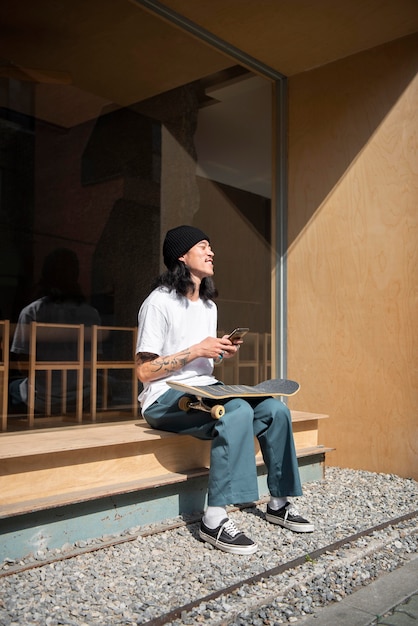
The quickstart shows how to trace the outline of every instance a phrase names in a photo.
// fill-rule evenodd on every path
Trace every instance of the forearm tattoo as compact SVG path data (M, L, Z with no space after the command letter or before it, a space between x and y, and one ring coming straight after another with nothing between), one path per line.
M136 361L137 365L141 365L147 362L151 363L152 372L158 373L159 372L170 373L182 368L188 363L190 355L190 350L186 350L176 355L172 356L161 357L155 354L149 353L138 353L136 356Z

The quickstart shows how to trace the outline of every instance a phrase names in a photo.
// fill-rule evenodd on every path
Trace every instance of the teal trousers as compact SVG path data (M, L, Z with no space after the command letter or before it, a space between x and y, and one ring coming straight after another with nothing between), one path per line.
M252 399L233 398L224 402L225 414L220 420L214 420L207 412L192 410L187 413L178 408L179 398L184 394L174 390L169 390L164 394L145 411L144 417L152 428L189 435L202 439L211 440L211 448L208 490L208 506L224 506L255 501L259 498L255 458L254 437L257 437L267 470L267 482L271 496L301 496L302 492L292 430L290 411L280 400L274 398Z

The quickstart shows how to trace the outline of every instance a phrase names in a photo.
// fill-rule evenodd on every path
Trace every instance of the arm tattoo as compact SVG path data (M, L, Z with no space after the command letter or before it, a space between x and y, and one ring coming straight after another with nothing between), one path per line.
M163 371L167 373L170 373L177 370L182 368L187 364L190 353L189 351L185 351L173 357L159 357L153 361L153 369L155 372L159 372Z
M136 354L136 360L137 366L147 362L152 362L152 368L154 372L163 372L170 373L184 367L188 362L190 355L190 350L185 350L177 355L164 357L160 357L156 354L150 353L140 353Z
M136 363L137 365L141 365L146 362L151 361L158 357L158 355L153 353L142 352L136 354Z

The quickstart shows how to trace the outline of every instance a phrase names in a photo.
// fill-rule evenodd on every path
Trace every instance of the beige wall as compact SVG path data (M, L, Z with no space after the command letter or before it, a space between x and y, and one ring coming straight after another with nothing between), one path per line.
M418 165L417 142L418 100L418 36L412 36L289 79L289 243L288 266L288 374L301 382L301 391L290 403L291 408L328 413L332 418L321 424L320 442L337 449L328 458L329 464L418 478Z

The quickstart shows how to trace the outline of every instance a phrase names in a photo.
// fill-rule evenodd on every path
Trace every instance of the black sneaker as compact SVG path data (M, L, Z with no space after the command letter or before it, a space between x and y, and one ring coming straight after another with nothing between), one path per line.
M217 528L213 529L208 528L202 520L199 533L201 539L226 552L234 554L245 555L253 554L258 548L257 544L250 539L242 532L237 529L232 519L225 518Z
M283 507L277 510L274 510L267 506L266 517L267 521L281 526L295 532L314 532L314 525L302 517L300 515L296 507L292 503L288 502Z

